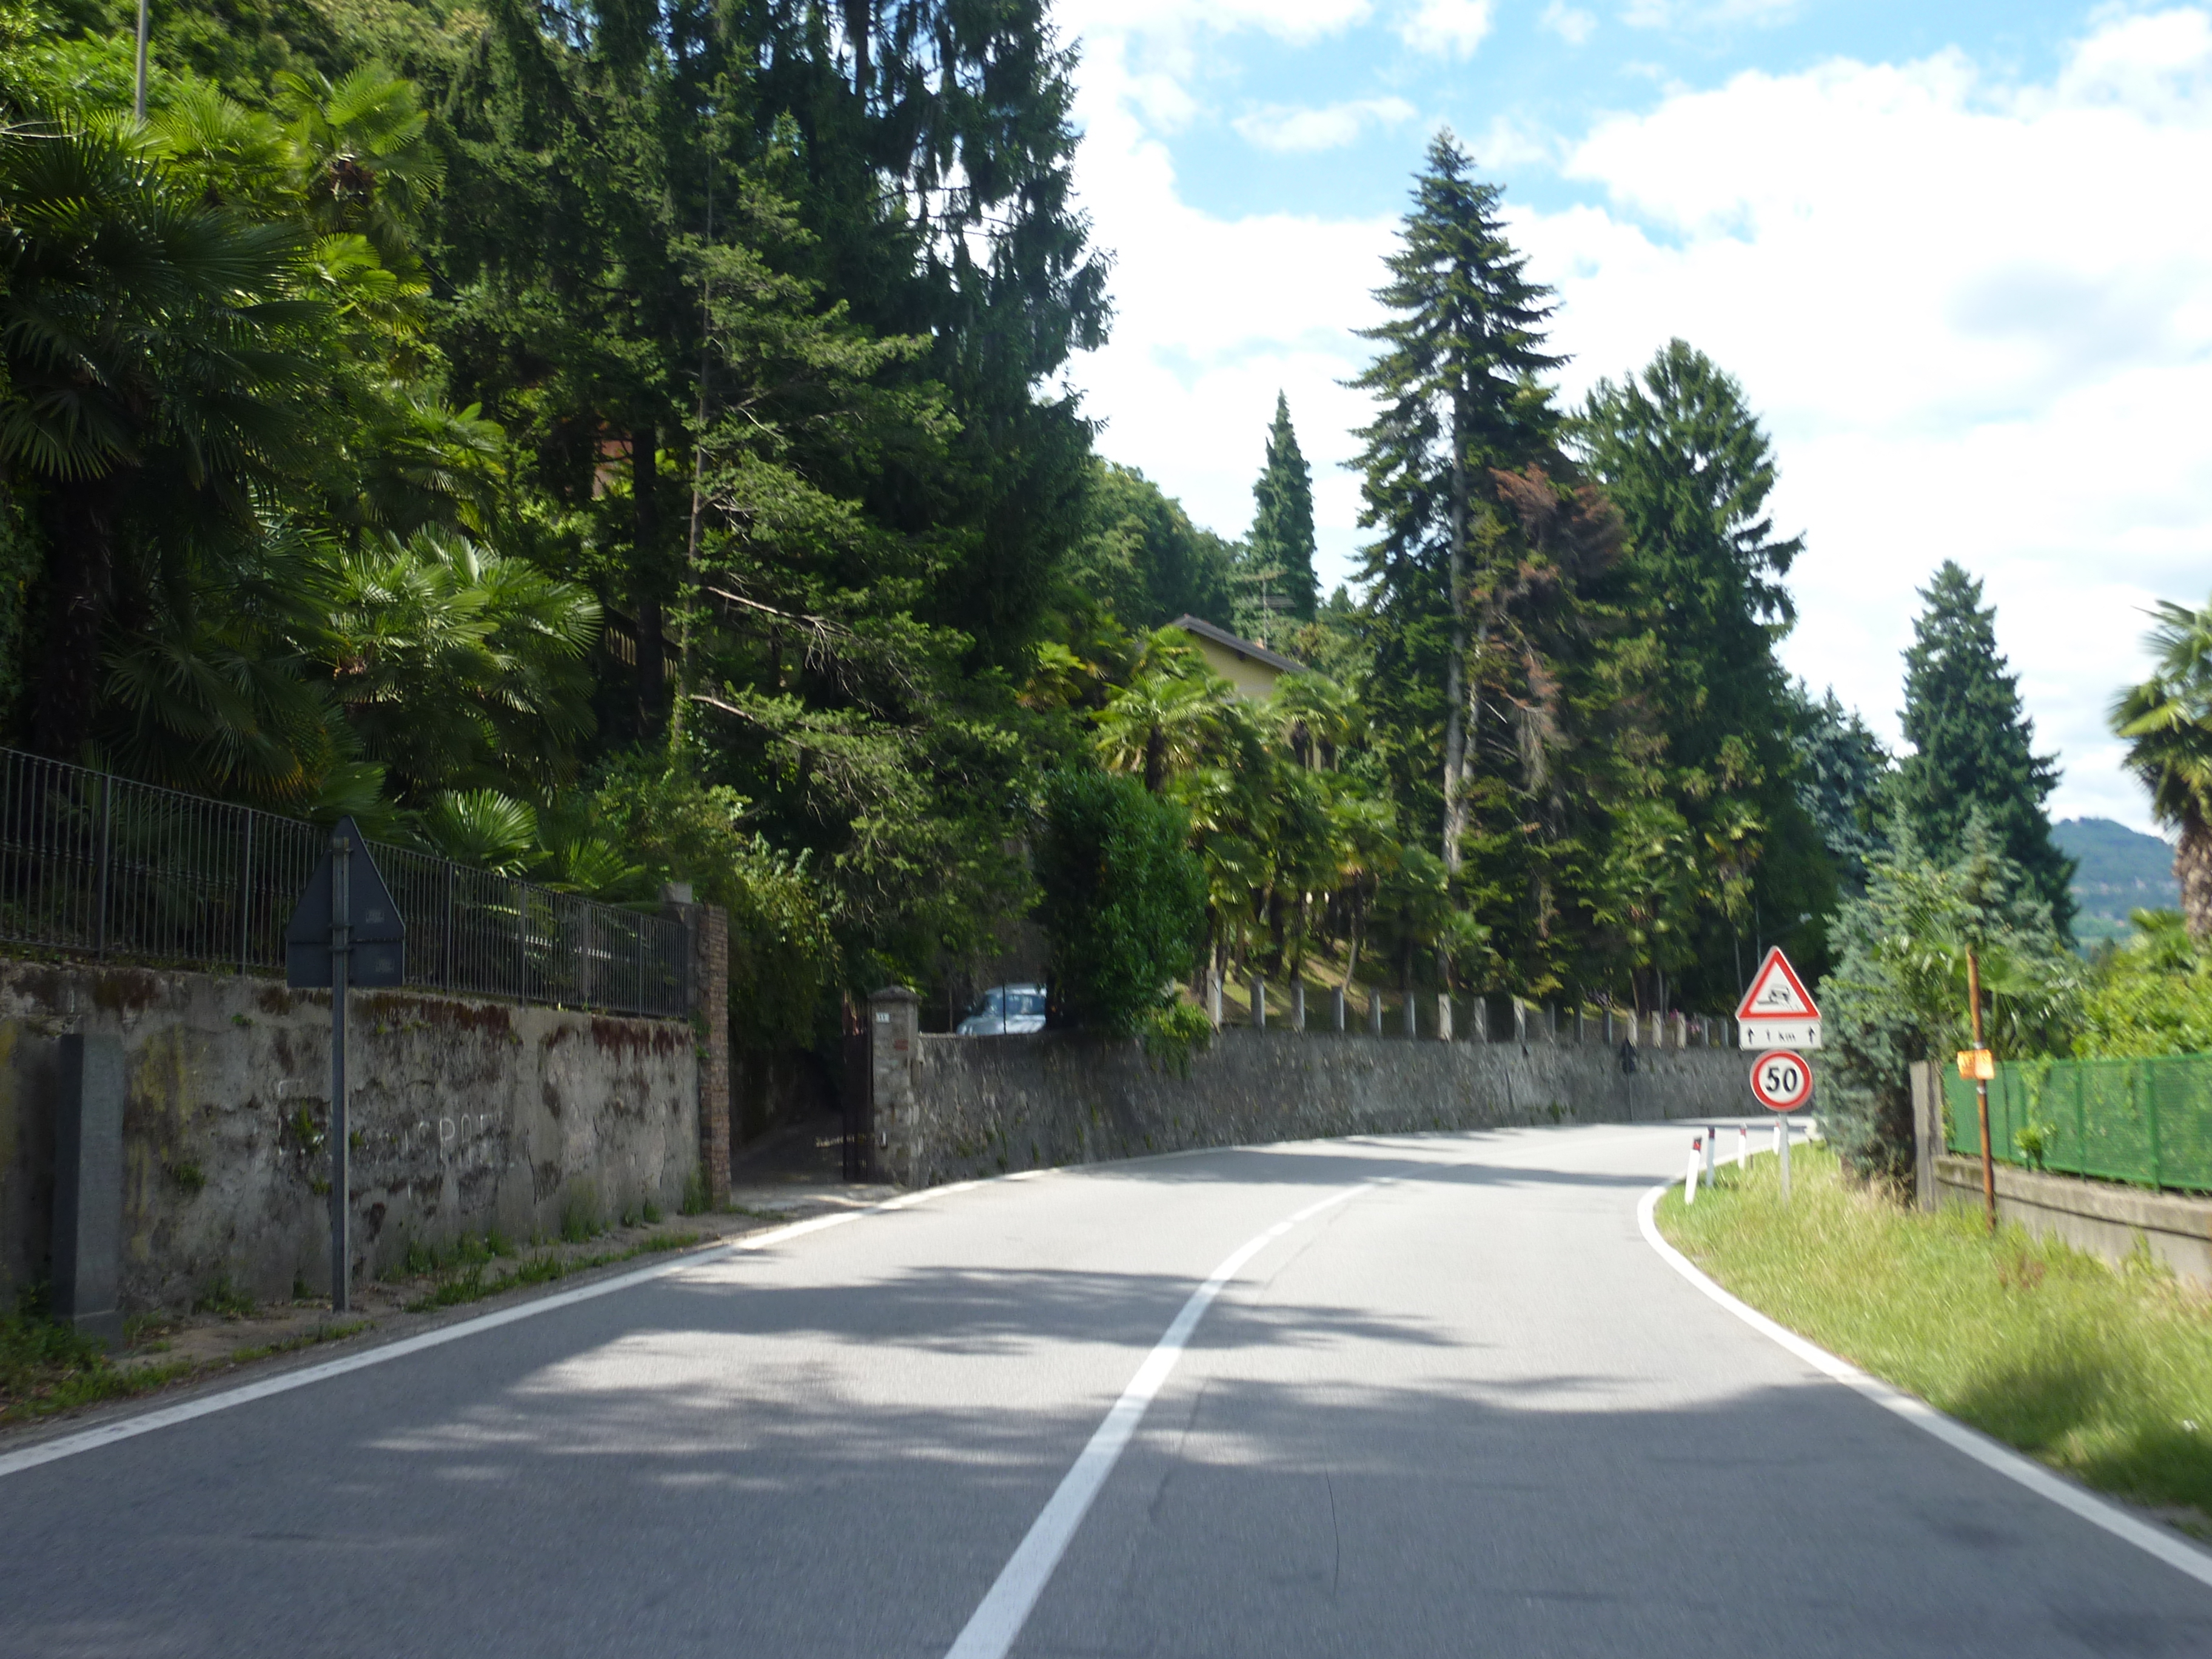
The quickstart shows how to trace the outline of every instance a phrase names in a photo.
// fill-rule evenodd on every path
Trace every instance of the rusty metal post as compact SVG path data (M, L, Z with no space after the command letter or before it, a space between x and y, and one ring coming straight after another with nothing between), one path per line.
M1997 1223L1988 1096L1988 1080L1977 1075L1976 1086L1987 1230L1994 1235ZM1984 1048L1977 955L1972 947L1968 947L1966 956L1972 1047L1978 1054Z

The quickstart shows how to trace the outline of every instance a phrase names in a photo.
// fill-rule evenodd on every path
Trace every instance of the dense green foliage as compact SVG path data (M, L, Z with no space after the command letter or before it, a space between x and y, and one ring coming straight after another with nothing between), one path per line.
M1048 787L1036 854L1040 919L1052 940L1054 986L1060 1009L1075 1022L1120 1035L1136 1032L1174 997L1175 985L1192 971L1201 914L1202 877L1188 847L1182 811L1127 777L1072 769L1055 774Z
M2131 936L2099 953L2082 1001L2081 1027L2074 1048L2083 1058L2107 1058L2212 1053L2212 957L2193 939L2178 912L2139 910L2134 914Z
M1901 774L1855 715L1789 684L1777 664L1799 541L1773 530L1774 454L1741 385L1682 341L1567 410L1550 386L1553 300L1507 235L1501 195L1447 134L1431 148L1382 291L1361 465L1369 541L1353 587L1320 594L1310 471L1279 396L1243 541L1214 535L1144 475L1097 457L1067 372L1107 328L1106 268L1072 198L1071 57L1041 0L889 0L879 5L458 7L427 0L182 0L156 10L149 120L131 120L128 12L113 0L0 4L0 738L295 813L357 812L386 834L623 903L684 880L733 915L733 1002L749 1044L827 1039L842 996L896 977L941 991L992 972L1032 907L1061 939L1061 1008L1121 1030L1196 966L1724 1008L1760 947L1781 941L1818 975L1838 896L1883 889L1889 791L1941 869L1963 856L1969 807L2038 884L2063 869L2034 838L2049 783L1972 585L1939 574L1914 665ZM1190 612L1310 664L1262 698L1239 698L1169 624ZM1994 740L2011 759L1978 781L1956 763Z
M2071 865L2052 843L2045 802L2058 780L2054 758L2033 753L2033 726L2022 711L2016 678L1995 643L1994 609L1983 607L1981 584L1947 559L1922 594L1926 606L1915 625L1915 643L1907 651L1902 727L1914 751L1901 761L1894 795L1923 846L1942 848L1960 847L1968 819L1978 811L2008 857L2027 872L2063 933L2072 915Z
M1820 1114L1843 1158L1860 1172L1896 1182L1909 1177L1914 1142L1908 1066L1917 1060L1948 1065L1956 1051L1971 1046L1967 952L1978 957L1986 1042L2004 1057L2068 1052L2079 1018L2081 966L2063 941L2037 887L2005 854L1994 833L1977 813L1967 820L1963 848L1954 858L1925 853L1908 821L1900 817L1870 864L1866 893L1842 903L1833 928L1836 963L1820 989L1825 1021Z

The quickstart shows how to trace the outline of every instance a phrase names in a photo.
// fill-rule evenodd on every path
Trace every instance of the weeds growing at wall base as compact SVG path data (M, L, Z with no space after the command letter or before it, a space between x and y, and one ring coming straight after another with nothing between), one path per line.
M241 1348L218 1360L183 1359L167 1364L117 1365L100 1343L48 1316L41 1296L34 1292L20 1297L15 1312L0 1316L0 1424L23 1422L97 1403L140 1395L194 1376L350 1336L369 1328L368 1319L325 1325L266 1345ZM162 1352L167 1342L148 1343L140 1352ZM148 1328L143 1321L132 1321L141 1333Z
M2008 1224L1991 1237L1978 1209L1923 1213L1844 1182L1832 1151L1793 1148L1793 1204L1781 1206L1774 1158L1760 1157L1744 1176L1725 1165L1691 1208L1675 1185L1657 1208L1665 1237L1734 1294L1814 1341L1999 1439L2105 1491L2154 1504L2193 1506L2202 1525L2212 1522L2212 1297L2179 1282L2142 1255L2120 1268Z
M684 1249L702 1241L708 1235L696 1231L678 1230L653 1236L627 1248L582 1255L567 1255L549 1247L517 1256L514 1266L495 1271L489 1251L453 1259L439 1269L437 1281L428 1291L405 1304L408 1312L425 1312L469 1303L520 1287L555 1281L581 1271L611 1265L644 1255Z

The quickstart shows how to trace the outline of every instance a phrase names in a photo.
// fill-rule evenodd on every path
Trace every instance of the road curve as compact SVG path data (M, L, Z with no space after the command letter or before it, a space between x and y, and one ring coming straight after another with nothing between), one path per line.
M751 1251L703 1259L651 1281L0 1478L0 1655L922 1656L992 1650L1021 1655L2001 1655L2212 1654L2212 1590L1941 1444L1752 1331L1677 1275L1638 1236L1637 1200L1681 1161L1680 1128L1620 1126L1338 1141L1206 1152L988 1183ZM1012 1618L977 1644L976 1618L1054 1500L1090 1445L1094 1492ZM1093 1437L1139 1375L1152 1378L1141 1419L1103 1468ZM1258 1244L1190 1324L1194 1291L1255 1240ZM1183 1314L1181 1352L1158 1347Z

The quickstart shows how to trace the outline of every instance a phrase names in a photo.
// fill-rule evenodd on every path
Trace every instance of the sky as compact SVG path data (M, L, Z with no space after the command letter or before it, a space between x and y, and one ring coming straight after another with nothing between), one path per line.
M1779 532L1808 538L1790 580L1801 619L1781 655L1818 693L1831 687L1893 744L1917 589L1946 556L1982 578L2041 747L2062 759L2052 817L2101 816L2154 827L2104 721L2114 691L2145 672L2143 607L2160 598L2203 605L2212 586L2212 10L2205 6L1870 0L1061 0L1059 25L1078 46L1079 183L1097 242L1114 256L1115 334L1073 371L1107 457L1140 468L1210 527L1242 535L1279 387L1313 467L1324 583L1347 578L1360 537L1352 435L1370 406L1340 384L1367 363L1376 288L1429 138L1449 125L1504 191L1510 231L1559 300L1553 335L1565 399L1636 369L1679 335L1738 377L1772 439L1782 477L1771 503Z

